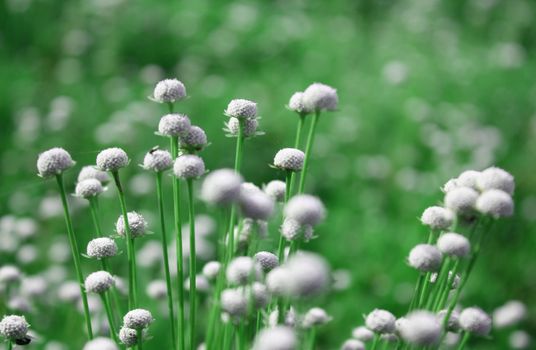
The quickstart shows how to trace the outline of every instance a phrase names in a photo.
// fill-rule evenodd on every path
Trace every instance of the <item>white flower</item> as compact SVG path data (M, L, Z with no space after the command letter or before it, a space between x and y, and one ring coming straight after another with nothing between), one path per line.
M210 261L205 264L202 270L203 275L209 280L214 280L218 275L221 268L221 263L217 261Z
M355 339L349 339L345 341L341 347L341 350L365 350L365 345L362 341Z
M299 194L290 199L284 209L285 217L296 221L302 225L311 225L313 226L319 224L324 219L326 214L324 206L320 199L314 196L306 194Z
M291 171L301 171L303 167L305 155L301 150L293 148L284 148L277 152L274 158L274 166L281 169Z
M433 229L443 230L449 228L452 224L454 220L454 214L451 210L436 206L426 208L421 217L421 222L426 225Z
M113 239L106 237L100 237L102 238L97 238L90 241L87 246L86 252L89 257L97 259L101 259L115 256L118 250L117 245Z
M461 328L466 331L475 334L479 336L485 336L489 334L492 325L492 321L488 314L481 309L476 307L472 307L464 309L461 313L459 320Z
M99 294L108 291L111 287L115 285L115 281L111 274L105 271L97 271L88 275L85 281L85 288L88 292L95 293Z
M72 167L75 163L72 159L70 154L62 148L52 148L40 154L38 158L37 165L38 172L39 176L45 178L63 173L66 170Z
M269 219L273 213L275 205L274 200L262 191L259 190L252 193L246 191L242 191L239 201L241 212L244 217L249 218L256 220L260 220L265 221Z
M264 192L274 200L278 202L283 202L285 198L286 190L286 184L284 181L278 180L271 180L264 188Z
M148 310L142 309L135 309L128 312L123 318L123 323L125 327L133 329L139 329L146 328L154 320L152 314Z
M242 285L246 284L254 280L258 280L260 272L259 267L251 257L243 256L234 258L229 264L226 271L226 277L229 283L233 284Z
M297 338L292 328L287 327L283 326L275 326L277 327L263 329L256 335L254 343L252 350L297 350L298 343Z
M288 108L291 110L301 114L307 114L312 112L312 110L306 107L303 101L303 92L295 92L291 97L288 104Z
M409 343L419 346L433 346L437 344L441 335L441 326L435 314L427 311L418 310L413 312L406 316L406 322L403 323L399 330L401 337Z
M233 170L229 169L221 169L212 172L205 177L201 189L201 197L210 204L227 205L232 203L238 199L240 195L241 187L243 180L241 176Z
M162 117L159 122L158 129L158 133L164 136L177 137L188 134L191 127L191 123L189 119L186 115L176 114L167 114Z
M310 328L323 325L331 321L332 317L328 315L324 309L317 307L308 310L303 317L302 326L307 329Z
M113 340L108 338L102 337L97 337L87 342L84 346L82 350L119 350L119 349Z
M427 272L433 272L438 270L441 264L442 259L442 255L438 248L432 245L426 244L418 244L411 250L408 259L409 265L420 271Z
M145 235L147 227L147 223L141 214L134 212L127 213L128 224L130 229L131 238L136 238ZM116 223L116 231L119 235L124 237L126 236L124 218L122 214L118 219Z
M173 163L171 154L165 150L153 149L145 155L143 164L143 168L147 170L151 170L155 172L161 172L167 170L171 168Z
M79 173L77 180L79 182L80 182L87 179L95 179L101 182L101 184L105 184L109 182L110 179L108 173L104 171L102 171L96 168L96 166L84 166Z
M323 111L321 110L331 111L336 110L338 105L338 98L336 89L324 84L320 83L313 83L304 91L302 99L304 105L308 110L315 111Z
M128 156L125 151L120 148L109 148L100 152L97 156L96 160L97 168L103 171L108 171L113 172L125 167L129 164L129 160Z
M166 79L157 83L154 89L153 96L154 100L161 103L172 103L176 101L180 101L186 97L186 91L185 87L183 83L176 79Z
M104 189L100 181L96 179L87 179L77 183L75 190L76 196L85 198L89 198L94 197L102 193Z
M509 217L513 215L514 208L514 204L511 196L507 193L501 190L495 189L491 189L483 192L478 198L476 204L476 208L479 212L483 214L492 216L494 218Z
M258 119L254 118L243 118L243 136L248 137L255 136L257 132L258 124ZM239 133L240 123L238 118L231 117L227 123L225 124L226 128L224 130L233 136L237 136Z
M373 339L375 333L371 331L371 330L364 326L360 326L352 330L352 337L353 337L364 342L367 342Z
M388 311L380 309L376 309L367 315L365 322L367 328L376 333L384 334L385 333L393 333L395 330L395 325L396 319L394 315Z
M257 252L254 256L254 259L261 267L264 272L268 272L275 268L275 267L279 266L279 261L278 257L274 254L270 252L264 251L259 251L261 252Z
M186 134L179 137L179 143L181 149L185 149L189 151L199 151L203 149L208 143L206 134L204 130L198 126L192 125L189 130Z
M457 233L450 232L444 234L440 236L437 242L437 246L440 251L444 254L453 257L461 258L465 257L469 254L471 246L469 240L464 236Z
M15 340L25 338L28 332L29 326L24 316L10 315L8 316L4 316L0 323L0 335L10 340Z
M508 302L502 306L493 311L493 323L495 328L499 329L508 327L516 324L526 318L527 314L527 307L521 301L513 300Z
M221 294L221 306L223 311L224 311L234 318L246 315L248 303L245 293L241 290L237 289L224 289Z
M475 204L479 195L477 191L469 187L459 187L446 193L444 201L447 208L455 212L460 214L464 214L471 213L474 209Z
M132 329L124 326L120 329L119 334L119 338L121 342L122 343L128 347L135 346L138 342L137 331L134 329Z
M500 168L496 167L490 167L481 172L479 177L477 179L477 184L478 188L482 191L493 189L501 190L512 196L515 188L515 183L514 178L511 174L504 170Z
M175 175L176 176L183 179L194 179L199 177L205 173L205 165L203 159L196 155L185 154L177 158L175 161L173 170Z
M257 105L255 102L244 99L233 99L228 105L226 111L225 109L225 114L230 117L239 118L255 118L257 114Z

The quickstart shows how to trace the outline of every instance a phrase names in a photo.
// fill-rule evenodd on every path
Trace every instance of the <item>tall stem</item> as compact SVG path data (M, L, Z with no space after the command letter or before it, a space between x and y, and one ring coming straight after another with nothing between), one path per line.
M13 349L13 345L12 341L8 340L7 345L7 350L11 350Z
M111 338L115 341L118 346L122 345L121 344L119 340L115 325L114 317L110 303L109 298L106 292L102 293L100 293L100 295L101 299L106 311L108 322L109 325Z
M460 350L463 350L468 341L470 337L470 333L466 331L464 332L463 333L463 337L458 348L456 349Z
M89 339L93 339L93 335L91 322L88 303L87 296L84 286L84 280L80 264L80 258L79 251L72 223L65 191L62 174L57 174L56 178L59 189L61 199L64 213L64 217L66 224L68 236L71 248L72 256L76 273L80 288L84 311L86 326Z
M293 172L287 170L286 175L286 187L284 203L285 204L287 203L291 193L291 180L293 177ZM285 239L283 235L280 235L279 243L278 248L278 253L279 263L283 263L284 259Z
M169 317L170 321L171 333L173 349L177 349L177 342L174 307L173 304L173 298L171 280L171 276L169 267L168 248L165 219L163 195L162 180L162 172L156 172L156 178L157 196L159 215L160 213L160 220L162 235L162 251L163 255L166 285Z
M137 346L138 350L142 350L143 336L143 331L142 329L138 329L136 330L137 336Z
M188 178L187 182L189 210L190 248L189 274L190 284L190 289L189 293L190 297L190 349L195 350L196 320L196 275L197 271L196 266L196 248L195 225L195 217L193 195L193 180Z
M295 141L294 146L294 148L299 149L299 148L301 141L301 136L305 120L306 114L300 113L299 116L298 124L297 128Z
M316 128L319 120L320 115L320 111L316 111L313 117L309 131L306 145L304 163L300 178L299 188L298 193L303 193L305 185L306 176L308 168L309 160L311 156L312 149L316 132Z
M373 338L373 342L371 347L370 350L375 350L377 347L379 343L380 339L380 335L377 333L375 333Z
M101 237L103 236L100 222L98 215L98 210L97 197L91 197L89 198L90 208L92 218L96 232L96 236Z

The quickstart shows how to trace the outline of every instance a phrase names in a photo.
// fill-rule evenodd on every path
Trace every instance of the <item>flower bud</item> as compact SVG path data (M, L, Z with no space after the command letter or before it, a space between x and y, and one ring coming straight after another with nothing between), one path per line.
M140 237L145 235L147 227L147 223L141 214L133 211L128 213L127 214L128 224L130 229L131 237L129 238L135 238ZM116 223L116 231L119 235L124 237L126 236L124 218L122 214L118 219Z
M374 332L373 332L364 326L360 326L352 330L352 337L359 340L363 342L367 342L373 339L374 337Z
M279 266L279 261L278 257L274 254L270 252L264 251L260 251L254 255L254 260L260 265L262 269L265 273L270 271L276 267Z
M158 127L158 133L163 136L178 137L183 135L187 135L191 127L191 123L188 117L184 115L174 113L165 115L160 119Z
M185 154L177 158L175 161L173 170L175 175L176 176L183 179L193 179L197 178L201 176L205 173L205 165L203 159L196 155Z
M301 150L293 148L284 148L277 152L274 158L274 166L281 169L289 171L301 171L303 167L305 155Z
M477 185L478 179L481 175L481 172L472 170L468 170L461 173L456 180L458 186L461 187L467 187L471 188L475 190L479 190Z
M273 213L275 204L272 198L263 192L259 190L254 193L249 193L242 191L239 201L241 212L244 217L249 218L256 220L260 220L265 221L269 219Z
M421 221L423 224L428 226L432 229L443 230L449 228L452 224L454 220L454 214L451 210L436 206L426 208L421 217Z
M224 112L227 116L241 119L242 118L255 118L257 115L257 105L255 102L243 99L235 99L229 102L227 109Z
M320 83L313 83L304 91L302 99L303 103L308 110L317 111L323 111L321 110L331 111L336 110L338 105L338 98L336 89L324 84Z
M83 180L90 179L94 179L98 180L102 185L107 184L110 180L108 173L104 171L99 170L94 166L84 166L79 173L77 180L78 182L82 182Z
M317 197L306 194L299 194L290 199L284 209L285 217L297 221L301 225L310 225L314 226L320 223L324 219L326 214L324 205Z
M242 290L236 289L224 289L221 294L221 304L222 310L229 314L231 317L235 318L240 317L245 315L247 311L248 303L245 295Z
M113 239L106 237L97 238L92 240L88 243L86 253L89 257L97 259L101 259L111 257L117 255L117 249L118 251L117 245Z
M250 137L255 136L258 126L258 119L254 118L243 118L243 135L246 137ZM230 135L234 136L238 136L239 133L240 123L238 118L231 117L227 123L225 129Z
M514 178L511 174L500 168L496 167L490 167L481 172L477 180L477 184L478 188L482 191L486 191L492 189L501 190L512 196L515 188L515 183Z
M199 151L206 147L208 143L206 134L204 130L198 126L192 125L187 133L179 138L180 148L190 151L190 152Z
M143 168L147 170L151 170L155 172L162 172L171 168L173 164L172 157L168 151L156 149L153 149L145 155L143 164Z
M366 327L372 331L379 334L392 333L395 331L395 325L396 319L394 315L388 311L380 309L374 309L371 313L367 315L366 320L365 318Z
M129 160L128 156L125 151L120 148L109 148L100 152L97 156L96 163L99 170L106 171L111 171L109 172L117 171L122 168L127 166L129 164Z
M487 336L491 329L492 321L488 314L481 309L477 307L471 307L463 310L460 315L459 320L461 328L467 332L480 336Z
M422 272L434 272L438 270L441 264L442 258L442 254L435 246L427 244L418 244L411 250L408 259L409 265Z
M166 79L157 83L154 89L153 95L153 99L157 102L164 103L171 103L182 100L186 97L186 90L184 84L180 81L176 79Z
M136 346L134 345L138 344L137 330L133 329L132 329L124 326L120 329L119 334L119 338L122 344L123 344L128 347Z
M301 114L307 114L312 112L312 110L307 108L304 103L303 100L303 92L295 92L291 97L288 104L288 108L291 110Z
M347 339L343 344L341 348L341 350L365 350L365 345L362 341L355 339Z
M138 330L139 329L145 328L154 320L152 314L148 310L142 309L135 309L128 312L123 318L123 323L125 327L134 329Z
M201 189L201 197L208 203L219 205L227 205L236 201L239 197L243 180L241 176L233 170L229 169L220 169L215 171L214 171L207 175L204 180Z
M324 309L317 307L309 309L304 316L302 323L302 326L306 329L312 328L317 326L321 326L326 324L332 320L332 317L328 315Z
M234 258L229 264L226 271L226 277L229 283L238 285L242 285L246 284L251 281L257 280L259 277L259 267L252 258L246 256Z
M39 155L37 163L38 175L45 178L61 174L66 170L72 167L75 163L72 159L70 154L62 148L53 148L44 152Z
M108 338L102 337L97 337L87 342L84 346L82 350L119 350L119 349L113 340Z
M87 179L77 183L75 190L76 196L81 197L88 199L96 196L102 193L104 189L100 181L96 179Z
M298 345L297 337L292 329L288 327L284 326L275 326L277 327L267 328L262 330L256 335L254 343L252 350L296 350Z
M475 204L477 199L479 195L475 190L469 187L459 187L446 193L444 201L447 208L459 214L466 214L471 213L474 209Z
M492 216L494 218L509 217L513 215L514 208L514 204L511 196L507 193L501 190L495 189L491 189L483 192L478 198L476 204L476 208L479 212L483 214Z
M279 202L283 202L285 198L286 190L286 184L284 181L278 180L271 180L264 188L264 192L274 200L274 201Z
M221 263L217 261L210 261L205 264L202 271L203 275L209 280L215 280L215 279L218 275L221 268Z
M450 232L442 235L438 238L437 245L438 249L444 254L451 257L462 258L466 257L469 253L471 248L469 240L464 236L457 233Z
M24 317L25 316L10 315L4 316L0 323L0 335L5 338L9 339L10 341L14 341L20 339L25 338L28 332L29 325Z
M409 343L419 346L435 346L439 341L441 334L441 326L435 314L428 311L417 310L406 316L406 322L404 322L399 331L402 338Z
M99 294L108 291L111 287L115 285L115 281L111 274L105 271L99 271L89 274L85 281L85 288L88 292L95 293Z

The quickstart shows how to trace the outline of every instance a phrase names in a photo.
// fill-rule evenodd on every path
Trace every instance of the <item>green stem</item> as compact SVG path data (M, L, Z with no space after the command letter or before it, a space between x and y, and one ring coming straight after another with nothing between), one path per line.
M305 120L306 114L302 113L300 113L299 116L298 124L297 128L295 141L294 146L294 148L299 149L303 127Z
M157 172L156 175L157 199L162 235L162 249L164 265L167 295L168 309L170 321L171 333L173 349L177 349L177 340L175 320L175 315L174 311L170 269L169 269L168 246L165 219L163 195L162 180L162 172Z
M451 260L447 255L443 260L441 267L436 277L435 285L433 287L432 293L426 305L426 309L430 309L430 310L434 311L440 299L441 294L444 287L448 282L449 271L450 267Z
M13 344L9 339L7 342L7 350L12 350L13 348Z
M370 349L371 350L375 350L377 347L379 343L380 337L380 335L376 333L375 332L372 345Z
M246 348L245 328L245 321L241 320L238 326L237 338L238 342L238 350L245 350Z
M98 215L98 208L97 197L91 197L89 198L90 208L92 218L96 232L96 233L98 237L102 237L103 236L100 222Z
M193 180L188 178L187 183L188 193L189 213L190 243L190 256L189 267L190 289L189 293L190 297L190 345L192 350L195 350L196 321L196 257L195 216L193 194Z
M425 303L428 296L428 290L430 285L430 281L431 273L429 272L428 271L425 275L425 277L423 285L420 296L419 295L419 300L417 304L417 308L421 308L422 305L423 307Z
M310 332L310 337L309 348L310 350L314 350L315 346L316 336L316 329L317 328L313 327Z
M115 305L117 313L121 315L122 313L123 315L121 304L119 300L118 291L117 286L114 285L111 290L111 293L114 305ZM102 269L103 270L110 273L111 275L111 271L105 258L101 258L100 261Z
M143 333L142 329L138 329L136 330L137 336L137 346L138 350L142 350L143 337Z
M106 311L108 322L109 325L111 338L115 341L118 346L122 345L121 344L116 330L114 318L112 310L110 303L109 298L106 292L100 294L101 299Z
M466 331L464 333L463 331L463 336L459 346L457 349L459 350L463 350L468 341L470 337L470 333Z
M320 111L316 111L313 117L308 136L306 145L304 163L303 168L301 172L299 187L298 193L303 193L305 185L306 176L308 168L309 160L311 156L312 149L316 132L316 128L319 120L320 115Z
M225 324L224 328L223 341L223 348L224 350L228 350L231 348L232 338L232 328L229 324Z
M80 258L79 251L70 215L62 174L57 174L56 178L60 193L68 235L75 269L80 288L84 311L86 326L89 339L93 339L93 335L89 310L87 295L84 287L84 279L80 264Z
M441 293L439 301L437 305L436 306L436 311L441 310L444 306L447 300L450 289L451 290L454 280L455 280L457 271L460 263L460 259L457 259L454 263L452 270L451 269L452 273L449 277L446 284L441 291Z
M413 311L415 307L418 302L423 282L424 282L425 274L421 272L419 275L413 295L412 299L410 303L409 310L407 311Z
M284 202L285 205L288 201L290 197L291 188L291 184L293 176L293 172L287 170L286 175L286 188ZM285 241L285 237L281 234L280 236L278 248L278 253L279 263L283 263L284 259Z

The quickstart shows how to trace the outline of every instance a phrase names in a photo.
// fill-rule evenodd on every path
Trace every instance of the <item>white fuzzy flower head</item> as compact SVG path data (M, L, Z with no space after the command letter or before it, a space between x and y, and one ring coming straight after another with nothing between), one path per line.
M289 171L301 171L303 167L305 155L301 150L293 148L286 148L279 150L276 154L274 158L274 166L281 169Z
M511 196L514 193L515 185L514 177L509 173L501 168L495 167L491 167L482 171L479 176L477 180L477 184L478 188L482 191L486 191L492 189L502 190Z
M411 313L405 317L406 321L400 327L399 332L402 338L409 343L419 346L433 346L437 344L441 335L441 326L435 314L431 313L432 312L418 310Z
M312 110L306 107L303 101L303 92L295 92L291 97L289 100L288 104L288 108L291 110L296 112L300 114L307 114L312 112Z
M157 83L154 89L153 95L153 99L157 102L164 103L171 103L182 100L186 97L186 90L184 84L180 81L176 79L166 79Z
M421 221L424 225L428 226L433 229L442 230L449 228L453 224L454 218L454 214L451 210L441 207L437 206L433 206L424 210L424 211L421 217Z
M75 191L76 196L88 199L97 196L102 193L104 189L100 181L96 179L87 179L77 183Z
M251 257L243 256L234 258L229 264L226 271L226 277L228 282L232 284L240 285L244 285L253 280L257 280L259 276L259 267Z
M123 344L128 347L135 346L138 342L137 331L134 329L132 329L124 326L120 329L119 334L119 338L122 344Z
M265 307L268 303L270 299L270 295L267 287L263 284L259 282L253 282L251 285L241 286L237 288L243 295L245 295L248 300L248 304L253 306L257 309L261 309Z
M283 237L289 241L291 241L303 238L307 241L313 237L313 229L311 225L301 225L298 221L289 218L285 218L281 226L280 231Z
M20 281L21 277L21 273L18 267L17 267L13 265L5 265L1 267L0 268L0 284L9 284L14 283Z
M203 267L202 272L205 277L210 281L215 280L219 273L221 268L221 263L217 261L211 261L206 263Z
M383 334L387 333L388 334L395 332L395 325L396 319L394 315L388 311L380 309L376 309L369 313L366 318L365 323L367 328L376 333Z
M222 310L229 314L231 317L236 318L243 316L247 313L248 301L245 294L242 290L238 289L225 289L221 294L221 304Z
M252 193L253 192L242 191L239 201L241 212L244 217L249 218L255 220L260 220L265 221L269 219L273 213L275 206L274 200L262 191L259 190Z
M462 329L470 333L480 336L487 336L491 329L492 321L489 315L481 309L477 307L472 307L464 309L460 314L459 322Z
M97 169L96 166L84 166L80 171L77 180L78 182L82 182L83 180L90 179L95 179L101 182L102 185L107 184L110 180L110 178L107 172L103 171Z
M187 135L191 127L191 123L189 118L185 115L178 114L174 113L165 115L160 119L158 127L158 134L163 136L176 137Z
M457 310L453 310L447 323L447 328L449 331L456 332L458 331L460 326L459 323L459 318L460 314ZM440 324L443 324L445 318L449 310L445 309L444 310L440 310L437 314L437 318Z
M243 118L243 135L246 137L251 137L256 135L258 126L258 119L254 118ZM238 118L231 117L225 125L226 126L225 131L229 133L229 135L234 136L238 136L240 127L240 122Z
M494 310L493 315L493 323L495 328L499 329L509 327L515 325L525 319L528 313L527 308L521 301L513 300L508 302L502 306Z
M473 170L468 170L461 173L456 180L457 185L461 187L468 187L473 189L476 190L478 189L477 182L481 174L481 172Z
M322 222L326 215L326 211L324 206L320 199L314 196L306 194L299 194L290 199L284 209L285 217L297 221L301 225L309 225L314 226Z
M273 269L267 274L266 279L266 283L271 293L276 296L289 296L291 292L292 276L290 271L286 268L281 266Z
M291 283L289 284L291 296L295 298L304 298L317 296L323 294L328 288L331 282L330 270L324 258L317 254L301 252L301 253L292 255L283 266L289 271Z
M374 335L374 332L364 326L360 326L355 328L352 330L352 337L353 337L364 342L367 342L373 339Z
M117 255L118 248L117 245L113 239L106 237L100 237L89 241L87 246L86 253L89 257L93 258L98 259L108 258Z
M293 329L289 327L283 326L275 326L277 327L267 328L262 330L256 335L254 343L252 350L297 350L298 346L298 341L295 333Z
M308 110L315 111L332 111L337 109L338 105L338 97L336 89L324 84L320 83L313 83L304 91L302 99L304 105Z
M302 326L306 329L312 328L317 326L321 326L326 324L332 320L332 317L328 315L324 309L317 307L308 310L303 317Z
M254 260L259 264L261 268L265 273L270 271L279 266L279 261L278 257L274 254L270 252L264 251L260 251L254 255Z
M286 190L286 184L284 181L278 180L271 180L264 188L264 192L274 200L277 202L283 202L285 198Z
M257 104L252 101L244 99L234 99L228 104L227 108L224 113L228 116L241 119L242 118L255 118L257 115Z
M40 275L31 276L25 277L22 281L21 287L20 289L22 294L29 297L42 297L46 292L49 286L49 281Z
M180 148L191 152L195 151L199 151L206 147L208 143L206 133L201 127L192 125L186 135L180 136L179 140Z
M355 339L349 339L345 341L341 347L341 350L365 350L365 345L362 341Z
M471 213L474 209L477 199L479 195L477 191L469 187L459 187L446 193L444 200L446 208L447 208L459 214L467 214Z
M147 228L147 223L141 214L133 211L127 214L128 223L130 230L131 238L135 238L140 237L145 235ZM124 237L126 236L124 219L122 215L120 215L116 223L116 231L120 236Z
M165 150L153 149L145 155L143 164L143 168L147 170L151 170L155 172L162 172L171 168L173 164L172 156L169 152Z
M103 171L108 171L113 172L125 167L129 164L129 160L128 156L125 151L120 148L109 148L100 152L97 156L96 160L97 168Z
M211 204L222 205L228 205L238 200L241 190L241 185L243 181L243 177L231 169L221 169L214 171L207 175L204 180L201 189L201 197L207 202Z
M85 288L88 292L95 293L99 294L108 291L111 287L115 285L115 281L112 275L106 271L99 271L89 274L85 281Z
M149 297L155 300L162 300L166 298L167 296L167 286L165 281L163 280L156 280L152 281L147 285L146 292Z
M451 257L460 258L464 258L469 254L471 246L469 240L464 236L457 233L450 232L444 234L440 236L437 242L437 246L440 251L444 254Z
M111 339L103 337L97 337L87 342L84 346L82 350L119 350L115 342Z
M80 287L78 283L73 281L66 281L59 286L58 291L58 297L61 301L69 303L73 303L78 302L81 297L80 291Z
M532 340L530 335L525 331L521 330L518 330L511 333L509 339L509 344L512 349L529 349L532 343Z
M37 163L38 175L45 178L61 174L66 170L72 167L75 163L72 159L70 154L62 148L52 148L40 154L38 158Z
M514 208L514 204L511 196L507 193L501 190L495 189L491 189L483 192L478 198L476 204L476 208L480 213L491 216L495 218L509 217L513 215Z
M203 159L196 155L185 154L177 158L175 161L173 169L175 176L184 179L193 179L197 178L201 176L205 173L205 165Z
M145 309L135 309L128 312L123 318L123 322L124 326L129 328L136 329L142 329L147 327L154 320L151 312Z
M3 337L13 341L19 339L25 338L28 332L29 326L24 316L10 315L8 316L4 316L0 323L0 335Z
M426 244L418 244L411 250L408 259L409 265L420 271L425 272L434 272L438 270L441 264L442 259L442 255L438 248L432 245Z

